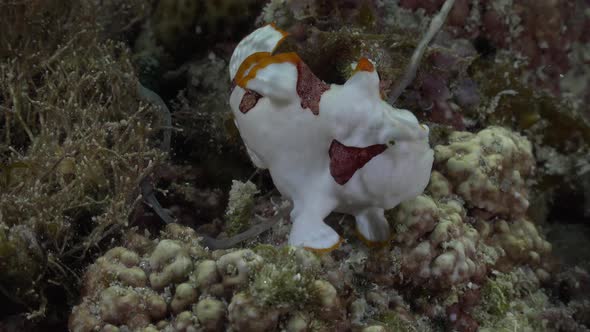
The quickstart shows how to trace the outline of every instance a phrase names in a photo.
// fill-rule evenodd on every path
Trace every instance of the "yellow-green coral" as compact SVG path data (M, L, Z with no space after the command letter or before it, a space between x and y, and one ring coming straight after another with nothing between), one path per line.
M491 126L475 134L467 132L454 132L449 135L449 145L439 145L435 147L435 160L441 170L452 184L455 192L461 196L470 206L485 210L498 215L520 216L525 213L529 205L527 194L526 178L532 175L535 163L530 142L519 134L502 127Z
M226 228L229 235L234 235L243 231L248 227L250 219L251 219L254 206L254 195L259 192L255 185L251 181L243 182L232 180L232 186L229 193L229 198L226 215L228 225Z
M392 255L392 257L401 257L401 270L406 274L411 275L412 282L419 283L435 284L442 283L451 285L466 281L470 278L484 273L487 260L483 260L481 238L476 229L469 223L465 222L467 213L461 202L455 199L447 200L438 200L426 195L420 195L414 199L404 202L394 209L390 214L396 230L401 254Z
M492 221L477 221L477 228L487 244L501 251L503 255L496 264L496 269L505 270L516 264L523 263L527 263L532 266L543 266L543 260L551 251L551 244L545 240L535 225L530 221L524 218L520 218L515 220L509 221L499 219Z

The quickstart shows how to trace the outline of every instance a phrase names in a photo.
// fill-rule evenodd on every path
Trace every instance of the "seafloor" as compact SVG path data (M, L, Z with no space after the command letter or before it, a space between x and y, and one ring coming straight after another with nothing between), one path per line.
M394 105L409 110L428 126L435 159L429 184L424 193L386 212L393 234L392 240L375 247L357 238L352 217L334 213L326 220L345 240L338 249L324 254L286 245L291 225L288 203L275 188L267 170L255 170L230 115L228 63L236 44L254 29L270 22L291 35L277 52L295 51L323 82L343 84L352 74L351 64L363 56L372 60L379 74L381 95L387 100L400 83L416 47L445 0L0 0L0 331L590 331L590 108L590 3L582 0L456 0L444 26L425 51L416 75Z

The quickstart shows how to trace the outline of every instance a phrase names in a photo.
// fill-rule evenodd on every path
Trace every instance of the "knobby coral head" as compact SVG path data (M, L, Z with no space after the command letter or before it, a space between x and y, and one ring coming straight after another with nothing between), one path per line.
M428 184L433 160L433 152L428 143L429 128L419 123L411 112L395 108L382 100L379 88L379 77L372 62L362 57L355 65L352 75L344 85L328 84L317 77L296 53L275 53L277 47L288 35L273 25L268 25L254 31L240 42L232 55L229 68L232 85L230 104L235 117L235 122L253 163L259 168L268 169L278 190L295 204L291 216L293 223L288 244L322 250L336 248L341 240L339 235L322 221L333 211L355 215L358 234L368 242L385 242L390 236L389 226L384 216L384 209L392 208L401 202L419 195Z

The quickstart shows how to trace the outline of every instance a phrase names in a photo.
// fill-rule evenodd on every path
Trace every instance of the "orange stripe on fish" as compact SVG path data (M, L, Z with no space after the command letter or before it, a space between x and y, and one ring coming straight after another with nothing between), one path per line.
M289 36L289 33L277 27L277 26L274 22L267 24L269 25L275 30L281 34L282 36L282 37L276 44L272 51L272 53L274 53L276 49L280 46L285 39L285 38Z
M278 55L271 55L267 52L258 52L246 58L240 67L236 76L236 84L245 89L250 80L255 78L258 71L272 64L285 63L291 63L295 65L301 62L300 58L295 52L276 54ZM250 69L245 76L244 75L248 69ZM251 63L255 63L253 67Z

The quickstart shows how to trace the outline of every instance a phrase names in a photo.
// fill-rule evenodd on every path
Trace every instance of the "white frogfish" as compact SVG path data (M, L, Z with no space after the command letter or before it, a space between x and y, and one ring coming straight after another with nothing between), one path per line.
M255 30L240 42L233 53L229 67L232 88L230 103L237 127L253 163L259 168L268 169L277 189L294 204L291 214L292 227L288 244L318 250L330 250L338 247L342 240L338 233L325 223L324 219L333 211L354 215L357 231L365 241L380 243L390 240L390 227L384 215L384 209L389 209L422 193L429 181L433 160L433 152L428 143L429 128L421 124L411 112L393 107L381 98L379 86L380 80L373 63L366 58L359 59L352 75L344 85L327 84L317 77L296 53L274 53L275 49L283 41L287 34L271 24Z

